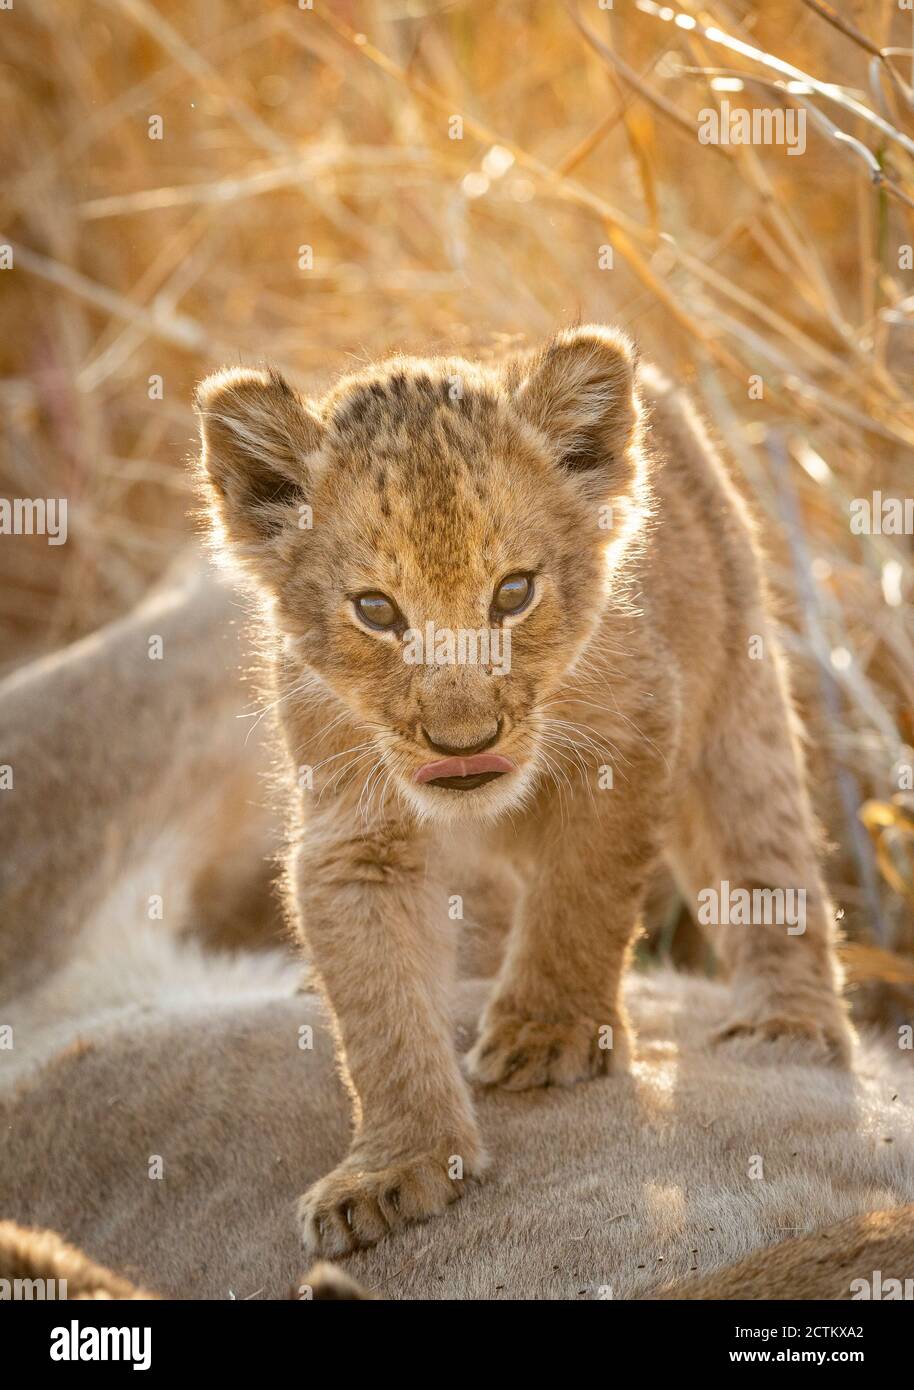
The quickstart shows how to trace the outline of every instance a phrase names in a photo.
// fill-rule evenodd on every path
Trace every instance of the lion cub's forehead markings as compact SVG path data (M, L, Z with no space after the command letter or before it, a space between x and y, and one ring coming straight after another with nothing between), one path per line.
M511 415L496 386L466 364L445 362L438 368L399 363L383 374L344 385L327 417L342 484L341 501L377 560L378 587L405 585L401 598L408 605L410 591L428 601L432 594L451 595L459 607L469 609L472 594L488 595L495 569L513 561L517 538L511 535L511 508L501 465L512 440Z
M449 403L449 388L446 378L435 380L429 375L410 376L404 371L397 371L385 376L344 387L342 394L333 407L330 419L331 426L342 435L380 433L393 424L412 420L436 406Z
M498 424L499 402L495 389L486 382L465 380L457 373L436 375L426 371L412 371L402 368L372 380L357 382L345 388L331 410L329 422L344 451L347 447L366 464L380 453L399 455L400 465L418 464L431 437L451 455L459 456L468 467L481 466L480 446Z
M447 532L477 525L477 510L490 504L490 483L487 464L499 435L501 408L493 388L486 383L455 384L456 377L402 370L348 387L333 408L329 423L335 438L335 451L351 487L369 487L370 493L360 495L365 505L385 522L423 526L423 521Z

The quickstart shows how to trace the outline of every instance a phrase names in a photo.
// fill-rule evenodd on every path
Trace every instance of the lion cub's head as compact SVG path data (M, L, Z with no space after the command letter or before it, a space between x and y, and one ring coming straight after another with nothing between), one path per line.
M304 401L277 374L235 369L212 376L199 388L203 472L220 542L268 594L292 672L309 673L348 708L420 815L490 817L522 798L549 749L548 703L581 654L617 586L626 533L636 531L644 505L632 347L622 335L602 327L564 331L540 351L488 368L457 359L396 359L345 379L320 402Z

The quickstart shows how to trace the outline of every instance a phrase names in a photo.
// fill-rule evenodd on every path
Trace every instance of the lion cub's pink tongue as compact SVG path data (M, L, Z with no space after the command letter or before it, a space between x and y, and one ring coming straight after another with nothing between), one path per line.
M415 781L422 783L445 777L467 777L477 774L489 772L511 772L515 765L508 759L502 756L490 753L480 753L465 757L449 757L428 763L419 768L415 775Z

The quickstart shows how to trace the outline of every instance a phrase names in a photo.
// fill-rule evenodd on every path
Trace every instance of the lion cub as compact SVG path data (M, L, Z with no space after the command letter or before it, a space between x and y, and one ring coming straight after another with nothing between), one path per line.
M570 1083L624 1067L632 1044L620 990L648 881L663 856L732 976L734 1013L723 1034L797 1035L846 1060L852 1038L840 997L831 907L821 878L794 717L751 519L687 401L647 367L637 371L630 341L606 327L562 331L540 350L487 367L456 359L396 359L343 380L319 403L302 399L275 373L231 369L211 377L198 390L204 484L219 541L257 584L275 634L278 707L304 810L290 871L300 929L331 1009L355 1113L351 1153L300 1200L305 1244L330 1256L376 1240L398 1224L440 1213L485 1166L484 1152L453 1044L447 993L454 951L443 850L510 857L524 886L499 976L465 1069L473 1081L515 1089Z

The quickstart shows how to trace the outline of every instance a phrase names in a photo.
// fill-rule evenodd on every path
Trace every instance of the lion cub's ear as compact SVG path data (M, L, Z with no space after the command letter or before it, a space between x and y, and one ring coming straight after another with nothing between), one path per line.
M204 486L229 548L241 550L241 558L254 559L271 545L283 528L294 525L306 502L310 483L308 459L321 447L323 428L317 417L277 372L234 369L213 374L198 387L195 398L202 444L201 463Z
M522 416L541 431L552 445L558 464L576 477L587 494L596 498L626 490L633 477L634 465L629 456L639 412L635 386L636 349L623 333L596 324L563 331L523 363L519 377L515 375L514 403Z

